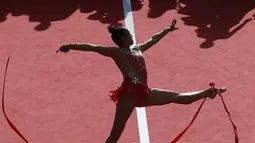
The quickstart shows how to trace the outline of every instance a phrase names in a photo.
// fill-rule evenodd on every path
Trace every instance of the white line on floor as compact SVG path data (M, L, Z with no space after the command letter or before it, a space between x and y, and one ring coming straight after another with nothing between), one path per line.
M138 125L140 141L140 143L149 143L149 137L147 121L146 112L145 108L144 107L142 108L136 108L137 113ZM132 13L132 9L130 0L123 0L123 6L124 10L125 22L126 27L130 32L133 36L134 42L133 46L137 45L136 44L136 40L135 36L134 25Z

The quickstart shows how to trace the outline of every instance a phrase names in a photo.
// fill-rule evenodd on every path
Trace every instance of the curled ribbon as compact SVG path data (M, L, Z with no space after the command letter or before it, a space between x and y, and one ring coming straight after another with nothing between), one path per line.
M29 143L27 140L21 133L14 125L10 120L7 115L6 113L4 104L5 102L4 103L5 88L6 79L7 75L8 67L11 56L10 56L9 55L7 62L6 61L6 66L5 70L3 83L2 90L2 109L4 116L7 121L9 125L12 129L17 134L21 137L24 142ZM50 51L54 51L52 50L30 50L30 52L39 52ZM14 53L10 54L12 55Z
M9 63L10 59L10 56L7 61L5 71L3 84L2 97L2 110L5 117L10 127L22 138L24 142L29 143L27 140L13 124L10 120L6 114L4 105L4 101L5 85L7 73ZM215 87L215 83L210 83L209 86L213 88L218 95L220 96L225 109L232 124L234 130L235 136L235 143L239 143L239 140L237 132L237 128L233 121L232 121L230 112L228 110L225 103L222 95L218 89L216 88ZM193 123L201 109L206 99L206 97L202 102L194 116L189 125L170 143L176 143L185 133L188 129Z
M212 83L212 82L208 85L213 88L217 94L221 97L222 102L226 112L227 112L229 118L232 124L234 130L235 138L235 143L239 143L239 140L237 132L237 128L232 119L231 120L231 115L227 108L222 95L218 89L216 88L215 87L215 83ZM173 141L171 141L171 143L175 143L180 140L180 139L188 129L193 123L201 109L206 99L206 97L202 102L194 116L190 123Z
M10 59L10 56L7 61L5 71L3 84L2 95L2 110L6 120L7 120L8 123L11 128L20 136L23 140L24 141L27 143L29 142L26 140L26 139L20 132L13 124L8 117L5 111L4 100L5 87L5 83L7 74L8 67Z

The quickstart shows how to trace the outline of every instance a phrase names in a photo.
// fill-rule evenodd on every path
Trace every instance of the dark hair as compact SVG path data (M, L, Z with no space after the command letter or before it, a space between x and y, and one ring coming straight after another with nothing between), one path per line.
M111 33L111 37L114 43L118 45L118 46L122 46L123 44L121 40L121 36L124 36L125 34L125 32L127 29L120 27L110 26L108 29L109 33Z

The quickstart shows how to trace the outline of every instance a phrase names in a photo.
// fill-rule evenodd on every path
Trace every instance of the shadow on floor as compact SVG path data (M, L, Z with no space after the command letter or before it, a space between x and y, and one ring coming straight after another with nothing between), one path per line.
M52 22L57 21L65 20L78 10L82 13L87 13L91 14L87 17L83 17L91 20L95 20L100 22L104 24L115 25L121 25L120 21L124 19L122 1L118 0L109 0L105 1L99 0L0 0L0 22L6 21L9 14L16 17L24 15L28 16L30 22L37 22L41 23L34 28L38 31L46 30L50 27ZM131 0L134 6L133 11L142 9L142 2L139 0Z
M194 0L179 0L182 7L178 9L176 0L149 0L149 5L148 18L157 18L161 16L169 10L175 10L182 15L186 15L182 19L185 25L198 27L196 31L198 37L206 39L200 46L202 48L209 48L213 46L215 40L222 39L227 39L231 37L253 19L244 19L245 15L249 12L254 9L255 5L254 0ZM252 16L255 17L255 14Z

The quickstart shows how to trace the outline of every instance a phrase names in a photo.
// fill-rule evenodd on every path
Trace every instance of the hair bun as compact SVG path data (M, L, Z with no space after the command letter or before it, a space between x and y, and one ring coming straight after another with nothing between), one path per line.
M110 26L108 30L109 32L109 33L113 34L116 30L117 29L113 26Z

